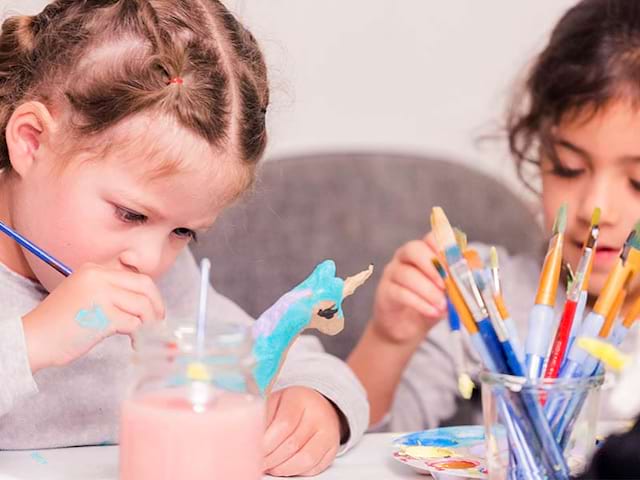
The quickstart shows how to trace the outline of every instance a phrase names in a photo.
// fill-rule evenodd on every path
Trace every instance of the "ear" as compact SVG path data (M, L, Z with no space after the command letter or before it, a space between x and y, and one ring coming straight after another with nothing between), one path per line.
M6 130L6 140L11 164L14 171L21 177L25 175L34 166L37 152L43 144L49 142L55 129L56 124L48 108L40 102L31 101L22 104L17 107L10 118Z

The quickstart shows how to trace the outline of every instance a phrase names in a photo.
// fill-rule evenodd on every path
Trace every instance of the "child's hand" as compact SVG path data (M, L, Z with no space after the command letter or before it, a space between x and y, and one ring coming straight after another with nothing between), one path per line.
M265 436L265 473L276 476L292 476L296 475L307 476L317 475L328 467L335 457L340 444L341 434L340 420L338 413L330 401L314 390L303 387L290 387L271 394L267 400L267 430Z
M391 261L385 268L375 296L372 327L380 337L394 343L402 343L413 340L421 340L434 323L445 315L447 307L443 281L432 263L432 259L437 257L437 247L431 233L421 240L410 241L397 250Z
M23 322L31 367L33 372L45 367L66 364L86 353L103 339L116 333L131 334L143 323L158 320L164 318L164 305L159 291L149 276L125 270L105 268L97 265L87 264L77 270L50 293L40 305L23 317Z

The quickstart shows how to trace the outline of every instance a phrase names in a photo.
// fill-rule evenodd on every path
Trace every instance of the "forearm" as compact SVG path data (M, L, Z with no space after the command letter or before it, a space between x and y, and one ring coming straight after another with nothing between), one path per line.
M402 343L394 343L380 335L373 326L373 322L370 322L361 339L349 357L348 364L357 376L367 392L370 405L370 417L369 426L374 425L381 421L389 410L393 401L394 395L406 366L423 339L421 336Z

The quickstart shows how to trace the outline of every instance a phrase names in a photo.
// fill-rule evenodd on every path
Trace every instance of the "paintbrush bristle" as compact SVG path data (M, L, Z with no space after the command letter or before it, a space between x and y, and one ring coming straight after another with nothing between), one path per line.
M493 268L498 268L499 266L499 262L497 250L495 246L490 247L490 267Z
M555 235L560 233L564 233L566 228L567 218L567 209L568 207L566 202L564 202L559 209L555 218L553 228L553 234Z
M456 241L461 250L466 250L468 244L467 240L467 236L463 231L456 227L454 227L454 232L456 239Z
M567 292L571 289L576 279L575 280L575 275L570 264L568 262L563 264L563 269L566 275L567 285Z
M476 250L472 249L468 249L462 254L467 261L469 266L473 270L479 270L484 268L484 265L480 256Z
M434 207L432 211L432 229L435 235L438 245L441 250L445 250L453 246L457 246L455 235L449 221L441 207Z
M630 233L630 237L628 241L630 246L635 249L640 249L640 221L635 224L633 232Z
M442 279L446 279L446 272L444 268L440 262L437 258L432 258L432 262Z
M593 226L599 225L601 214L601 209L598 207L596 207L593 212L592 214L591 223L591 227L595 227Z

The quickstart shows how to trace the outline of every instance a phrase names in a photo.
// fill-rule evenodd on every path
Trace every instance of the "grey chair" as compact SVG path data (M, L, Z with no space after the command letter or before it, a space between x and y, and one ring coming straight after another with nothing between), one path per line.
M461 227L471 240L504 245L511 253L532 252L540 247L541 236L533 215L519 198L493 178L462 165L435 158L387 153L330 153L304 155L267 161L263 164L253 193L246 199L225 212L218 221L213 232L192 248L196 257L208 256L212 262L212 283L217 290L229 297L254 316L259 315L281 295L305 278L317 263L327 258L335 259L340 277L351 275L374 263L377 269L369 282L344 302L346 329L336 337L319 336L327 351L344 359L355 345L370 316L375 289L383 268L398 247L408 240L421 238L429 227L428 220L431 206L443 206L452 223Z

